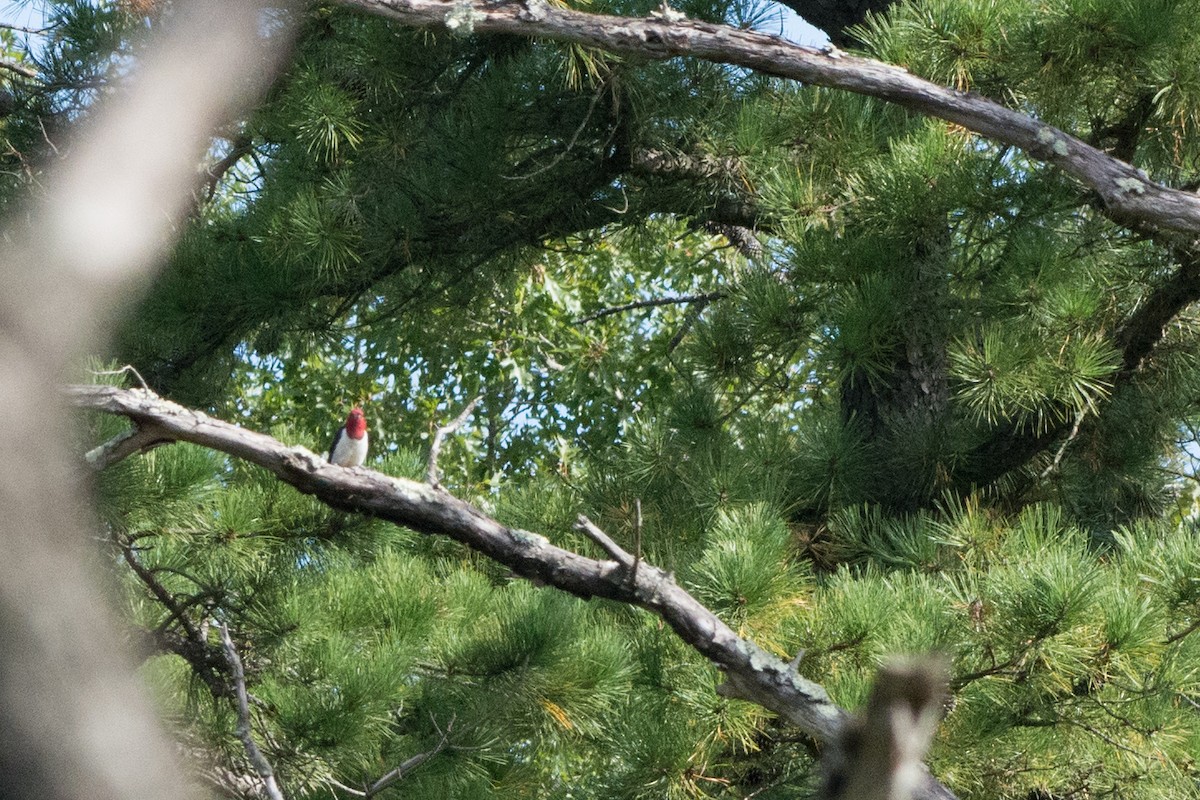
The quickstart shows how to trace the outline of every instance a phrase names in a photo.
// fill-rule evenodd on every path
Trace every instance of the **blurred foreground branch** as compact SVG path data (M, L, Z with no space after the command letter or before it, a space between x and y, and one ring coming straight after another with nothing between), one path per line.
M101 580L78 463L69 453L70 420L58 391L68 364L96 343L147 278L176 233L176 224L188 207L212 130L245 110L264 87L285 53L289 24L281 11L243 0L196 0L178 5L161 23L163 37L129 68L129 81L87 119L68 156L44 178L42 198L8 223L0 258L0 448L6 456L0 464L0 651L0 797L52 800L145 800L196 796L186 788L172 747L135 678Z

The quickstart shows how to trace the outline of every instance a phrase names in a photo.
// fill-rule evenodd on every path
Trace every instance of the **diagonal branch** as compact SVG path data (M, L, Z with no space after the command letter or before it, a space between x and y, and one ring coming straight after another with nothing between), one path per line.
M97 471L101 471L136 453L145 452L162 444L169 443L170 439L162 436L152 425L132 427L89 451L83 457L88 466Z
M440 473L438 462L442 445L446 437L458 430L482 400L484 395L478 395L449 423L439 427L436 431L431 445L427 468L427 481L433 488L440 488Z
M780 715L820 741L832 741L842 729L847 713L833 703L822 686L800 676L786 663L735 632L675 582L669 574L642 561L634 576L624 563L589 558L553 545L542 535L508 527L469 504L433 486L364 469L344 470L301 447L289 447L266 435L243 429L165 400L145 390L98 386L71 386L66 392L77 407L129 418L136 424L152 424L177 441L186 441L235 456L266 469L282 481L338 509L370 515L423 533L445 535L466 545L540 585L550 585L584 599L599 597L637 606L657 615L684 641L726 674L722 694L756 703ZM917 799L952 798L952 794L926 774Z
M237 733L253 766L263 782L266 794L270 800L285 800L274 775L274 770L253 739L249 707L249 696L247 690L243 665L231 638L226 623L221 622L219 627L221 639L234 681L238 716Z
M0 69L7 70L28 78L35 78L39 75L36 70L18 62L5 59L0 59Z
M674 297L646 299L632 302L617 306L607 307L575 320L573 324L579 325L605 317L631 310L677 304L683 304L702 303L706 305L711 302L725 297L725 293L717 291L693 295Z
M1100 195L1109 216L1122 224L1129 221L1200 235L1200 197L1151 181L1144 172L1055 127L976 94L945 87L913 75L901 67L828 49L821 51L756 32L697 21L621 17L590 14L536 0L506 3L432 0L341 0L342 4L389 18L411 27L448 28L459 33L484 32L531 36L597 48L615 54L651 60L688 56L749 69L765 74L875 97L964 127L991 140L1020 148L1032 157L1057 167Z
M1129 382L1165 335L1168 325L1183 309L1200 299L1200 256L1192 249L1176 252L1179 262L1179 268L1170 278L1150 293L1117 333L1116 338L1122 353L1122 364L1115 379L1117 384Z
M454 721L453 716L443 732L439 729L441 737L438 743L430 750L411 756L394 769L385 774L373 783L365 791L364 796L368 798L373 797L403 778L419 766L435 756L447 747L449 735L453 727Z

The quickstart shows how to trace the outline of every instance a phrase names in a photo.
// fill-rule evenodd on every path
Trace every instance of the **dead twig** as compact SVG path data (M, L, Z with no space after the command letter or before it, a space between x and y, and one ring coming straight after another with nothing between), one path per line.
M449 735L455 721L453 716L443 732L434 722L435 729L441 734L441 738L432 749L412 756L373 783L362 796L369 798L381 792L403 778L412 771L442 751L446 749Z
M221 622L219 628L224 651L234 679L238 718L237 733L253 766L263 782L265 791L270 800L285 800L276 780L274 770L253 739L248 696L243 665L232 640L226 622Z
M433 488L441 488L438 461L442 444L445 438L460 428L484 397L480 395L473 399L454 420L436 430L431 446L427 469L427 481Z
M144 452L159 446L171 443L172 439L154 426L135 423L133 427L90 450L84 456L85 461L94 471L101 471L138 452Z
M578 325L593 321L608 316L632 310L676 304L683 304L702 303L706 305L711 302L725 297L726 292L710 292L708 293L676 297L649 299L632 302L618 306L608 307L573 321L573 324Z
M596 543L618 563L631 570L636 562L634 556L622 548L586 516L580 514L574 527Z

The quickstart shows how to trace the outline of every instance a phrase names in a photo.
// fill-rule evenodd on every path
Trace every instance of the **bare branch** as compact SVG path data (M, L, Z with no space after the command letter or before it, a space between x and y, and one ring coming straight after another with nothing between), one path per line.
M40 28L34 28L6 23L0 23L0 29L10 30L12 31L35 35L42 35L60 26L59 23L57 23Z
M633 558L585 518L580 518L581 529L604 547L618 562L591 559L554 545L538 534L505 526L473 506L433 486L364 469L346 470L333 466L303 447L289 447L266 435L240 428L141 391L105 386L71 386L66 391L77 407L125 417L140 423L152 422L174 438L227 453L266 469L281 480L337 509L367 514L424 533L445 535L470 547L539 585L550 585L581 598L600 597L637 606L657 615L684 641L725 673L726 681L719 690L725 696L747 700L768 708L820 741L829 742L839 735L847 714L832 702L823 686L802 677L787 663L736 633L660 569L643 561L632 581L628 573ZM913 797L923 800L954 797L948 790L928 776Z
M694 325L699 320L700 316L710 303L709 301L699 301L690 307L679 329L672 337L667 346L667 352L672 353L677 349Z
M1088 408L1084 407L1079 410L1069 433L1056 452L1054 457L1051 462L1043 471L1038 478L1045 479L1053 472L1058 469L1068 447L1074 439L1078 436L1082 423L1086 416Z
M436 430L431 446L427 469L427 481L433 488L440 488L440 478L438 464L441 447L445 438L457 430L462 426L478 404L483 398L483 394L473 399L454 420Z
M524 175L514 176L502 176L508 180L528 180L551 169L563 160L574 147L591 118L600 99L608 87L603 83L594 94L587 110L583 118L574 133L561 152L547 163Z
M586 535L595 542L618 563L631 570L635 562L634 557L618 545L602 530L584 515L580 515L574 528Z
M662 617L684 640L730 675L742 675L738 690L749 699L773 709L821 740L826 740L838 731L845 713L832 703L821 686L796 676L785 663L735 633L659 569L643 562L634 583L628 583L621 564L588 558L553 545L537 534L505 526L471 505L424 483L388 476L368 469L346 470L328 464L323 458L301 447L289 447L268 436L241 428L144 392L105 386L72 386L66 392L77 407L125 417L140 423L152 422L178 441L187 441L241 458L266 469L284 482L336 508L368 514L424 533L445 535L467 545L533 581L555 587L582 598L601 597L636 605Z
M1200 299L1200 256L1192 249L1184 250L1180 249L1174 252L1179 261L1179 268L1172 276L1148 295L1116 334L1117 344L1122 352L1122 365L1114 379L1114 383L1118 385L1130 381L1163 337L1171 321L1186 307Z
M135 426L85 453L84 459L91 468L97 471L101 471L136 453L145 452L153 448L170 442L169 438L165 437L151 425L141 426Z
M454 723L453 717L446 726L445 732L438 729L441 736L440 740L432 749L415 755L407 759L397 767L378 779L364 792L363 796L369 798L381 792L403 778L419 766L435 756L446 748L449 735Z
M37 71L20 63L5 59L0 59L0 69L10 71L28 78L36 78L38 75Z
M355 797L366 797L367 795L366 791L351 787L331 777L324 779L331 785Z
M273 769L253 739L248 696L243 665L232 640L225 622L221 622L219 628L222 642L234 681L238 716L237 733L253 766L263 782L266 793L271 800L285 800L276 780Z
M189 639L199 643L203 641L199 630L178 604L174 596L161 584L150 570L140 562L134 550L132 542L127 539L122 539L117 543L123 557L126 562L151 593L171 614L172 618L178 619Z
M1165 641L1166 644L1173 644L1189 636L1193 633L1200 629L1200 616L1187 627L1175 633L1168 636Z
M536 0L507 3L431 0L340 0L344 4L415 27L444 28L451 19L459 30L532 36L593 47L616 54L654 60L685 56L752 69L764 74L871 96L959 125L992 140L1020 148L1033 158L1056 166L1097 193L1104 201L1106 213L1116 221L1133 220L1176 231L1200 235L1200 197L1153 182L1145 173L1048 124L973 93L955 90L915 76L903 68L829 49L816 50L761 33L698 21L594 15Z
M641 501L640 497L635 499L634 549L634 559L630 570L631 574L630 579L631 582L636 581L636 577L642 554L642 531L643 519Z
M146 391L152 391L141 374L132 364L127 364L117 369L111 370L89 370L90 374L98 376L131 375L136 379L140 388Z
M574 320L574 325L583 324L597 319L631 310L677 304L703 303L706 305L711 302L724 297L725 292L710 292L708 293L675 297L648 299L633 302L618 306L605 308L583 317Z
M206 167L205 172L205 185L203 193L205 200L212 200L216 193L218 186L225 175L231 169L244 157L253 151L253 139L247 135L242 135L235 138L231 143L229 152L218 161Z

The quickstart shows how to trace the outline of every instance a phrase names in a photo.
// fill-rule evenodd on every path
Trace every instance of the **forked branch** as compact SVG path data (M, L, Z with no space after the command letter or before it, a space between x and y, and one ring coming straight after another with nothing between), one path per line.
M832 742L840 733L847 716L820 685L798 675L789 664L736 633L661 570L643 561L631 576L633 557L592 524L587 532L616 560L594 560L551 544L543 535L505 526L473 506L429 484L389 476L367 469L343 469L300 447L289 447L266 435L249 431L162 399L150 392L103 386L75 386L67 389L76 407L127 417L137 424L151 424L173 438L227 453L267 469L281 480L337 509L367 514L425 533L448 535L540 585L549 585L582 598L600 597L637 606L661 617L684 641L725 673L724 695L751 701L770 709L822 742ZM915 798L930 799L954 796L925 773Z

